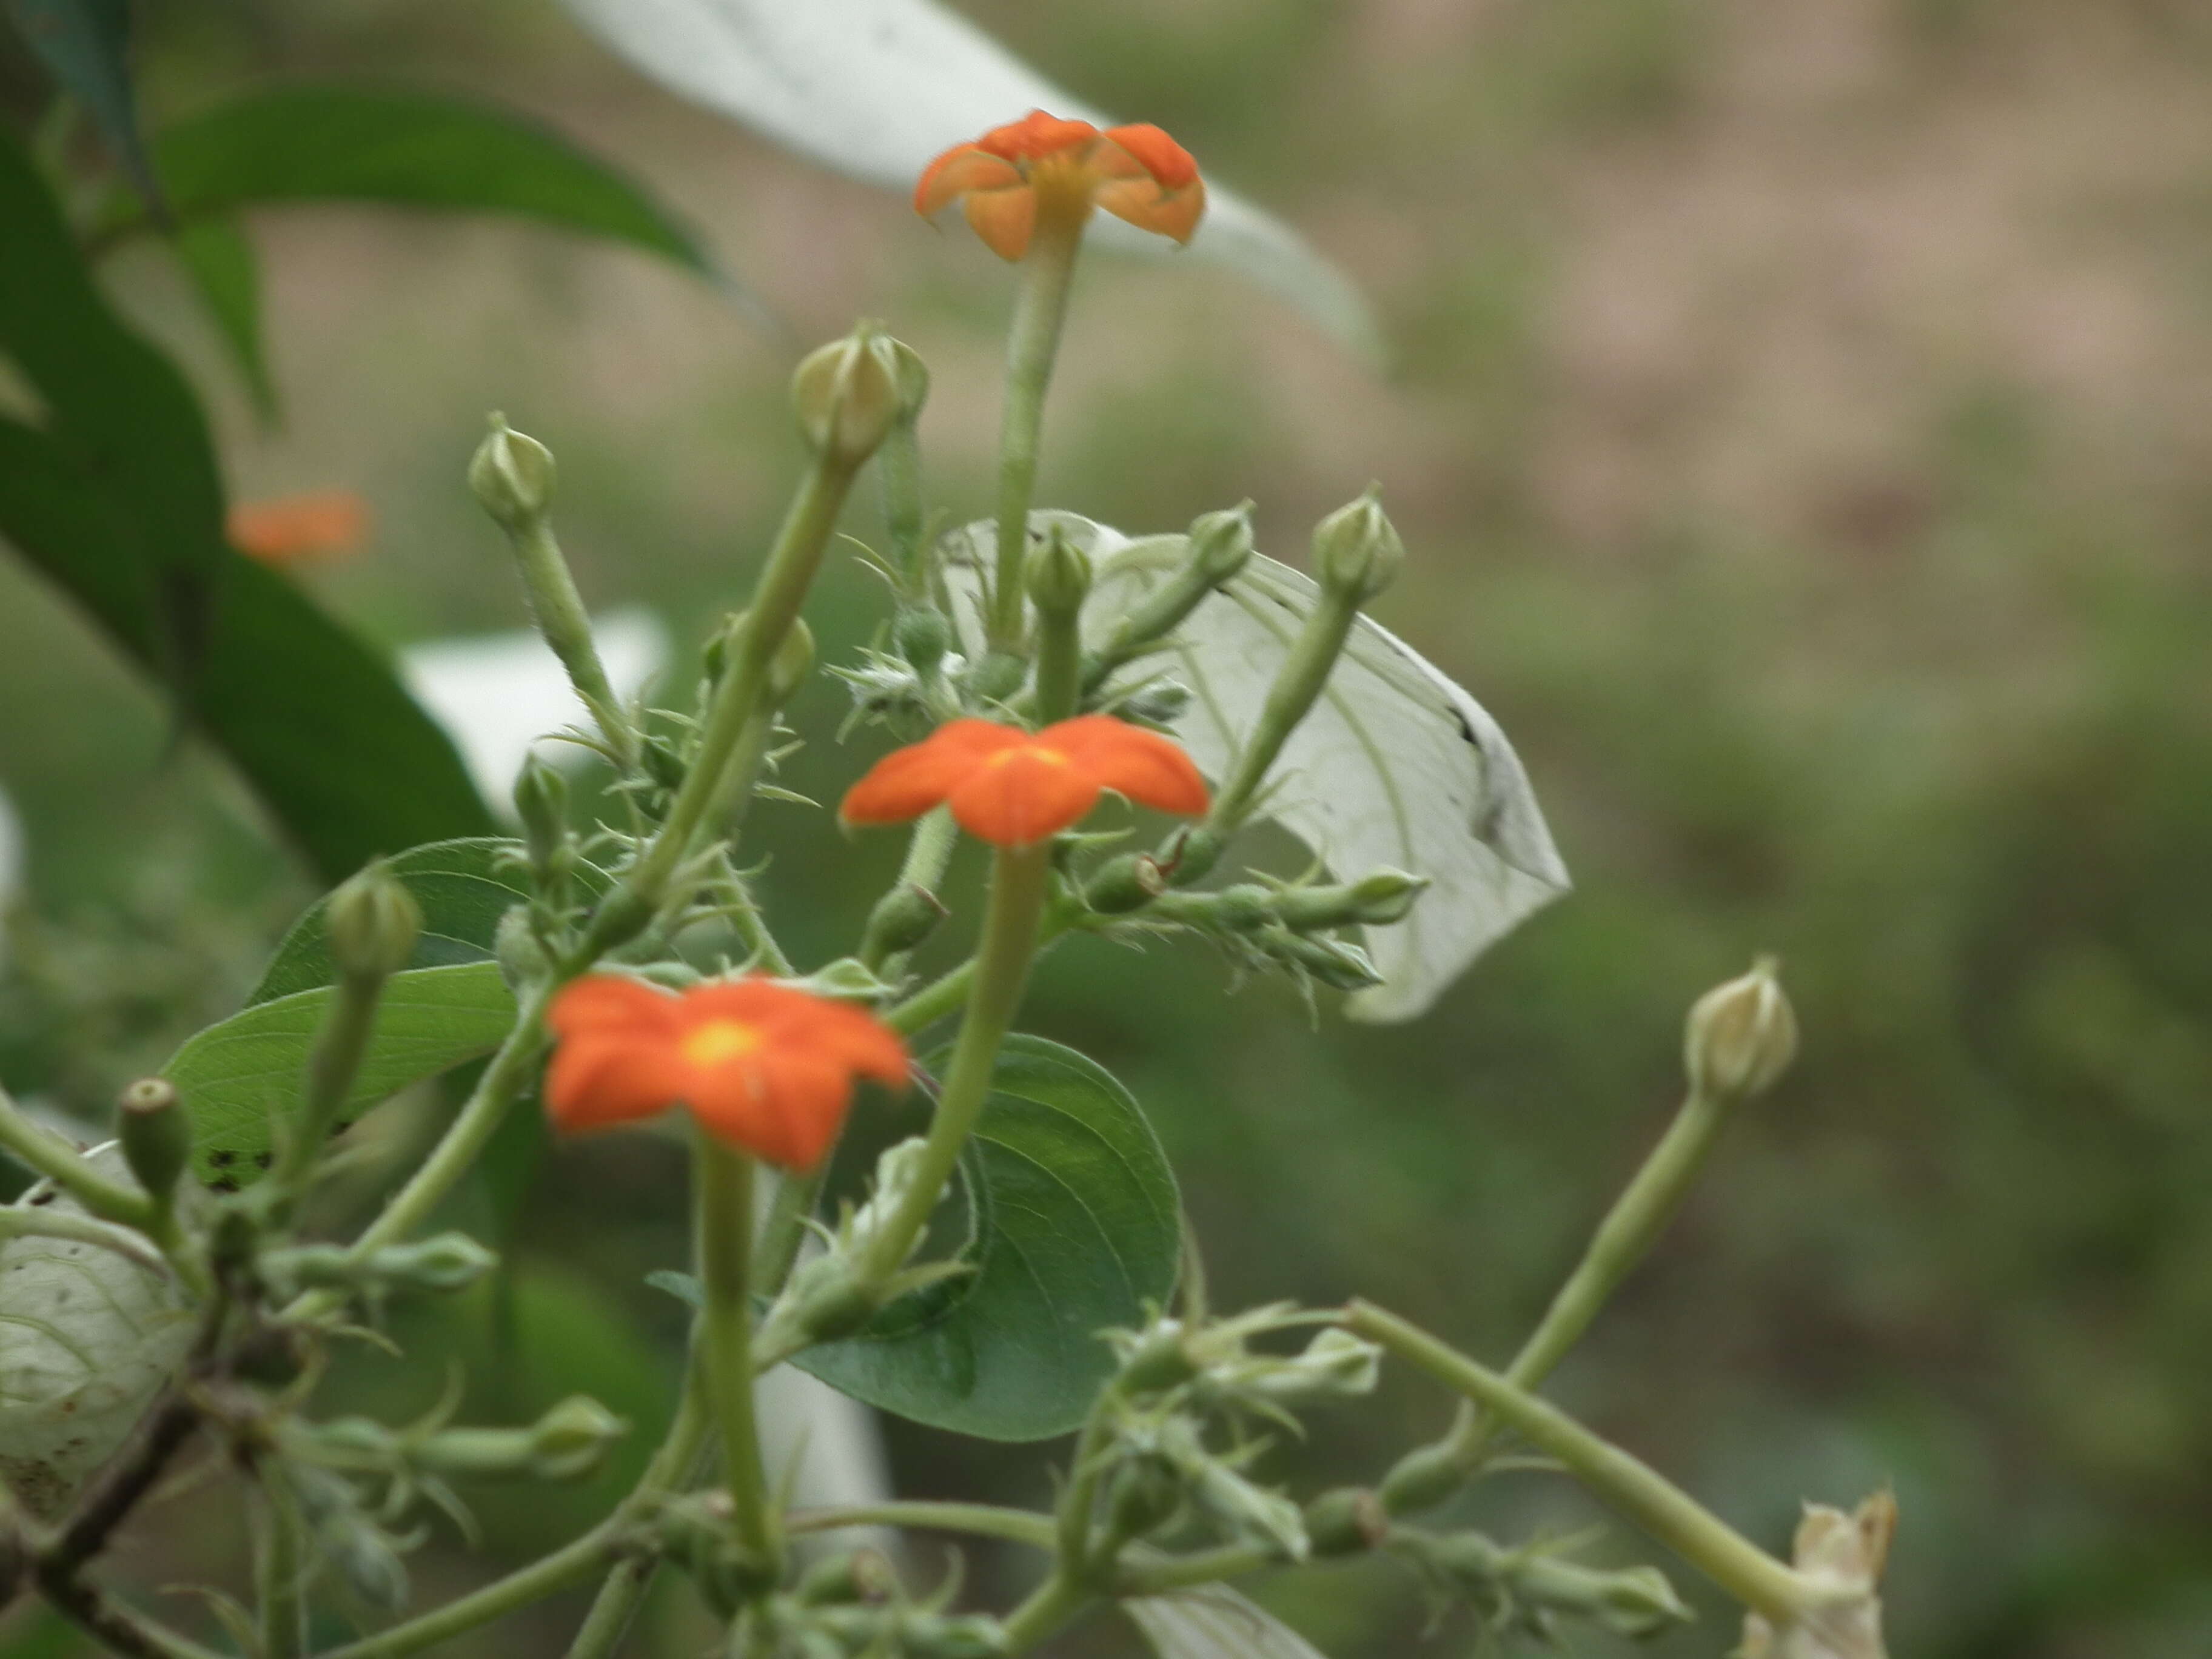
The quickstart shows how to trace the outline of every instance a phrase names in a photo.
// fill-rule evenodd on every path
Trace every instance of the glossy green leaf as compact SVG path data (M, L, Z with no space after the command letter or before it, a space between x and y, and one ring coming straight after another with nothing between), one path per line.
M1111 1365L1100 1332L1137 1324L1172 1294L1179 1260L1178 1198L1171 1170L1137 1103L1111 1075L1080 1054L1037 1037L1009 1038L963 1168L970 1209L969 1272L891 1304L860 1337L807 1351L793 1362L846 1393L907 1419L979 1437L1012 1441L1045 1438L1076 1427Z
M1240 1593L1218 1584L1174 1594L1129 1600L1121 1606L1146 1637L1161 1659L1322 1659L1311 1644Z
M407 207L513 214L574 232L614 240L661 255L703 276L717 276L713 258L689 226L642 185L532 119L477 102L422 93L326 84L289 84L251 93L160 131L153 143L155 165L174 214L185 222L272 204L348 199ZM124 228L136 211L118 204L106 230Z
M192 1115L196 1163L204 1180L247 1185L264 1165L272 1144L272 1125L296 1109L307 1056L336 992L325 986L259 1003L189 1039L163 1069ZM516 1005L495 963L487 961L407 970L387 981L367 1054L342 1116L348 1120L404 1088L495 1049L514 1023Z
M128 69L130 11L129 0L0 0L4 9L57 82L89 113L118 161L140 191L150 199L157 199L157 191L142 139Z
M495 953L497 929L508 908L529 896L525 874L507 855L520 853L520 843L509 839L481 837L439 842L410 848L386 860L386 870L406 886L422 910L424 926L409 966L417 969L490 960ZM302 915L279 945L248 1001L253 1005L332 983L337 976L328 943L327 895ZM586 864L579 870L578 884L588 895L604 894L611 882L605 873Z
M258 416L265 422L275 421L278 400L264 349L259 264L253 246L234 219L210 217L179 227L170 244L246 386Z
M120 323L95 289L50 193L19 145L0 135L0 346L43 399L42 425L0 419L0 535L88 611L130 655L169 685L185 716L230 756L283 829L324 876L336 881L375 854L491 829L491 820L447 738L408 696L385 661L319 611L289 582L234 553L225 540L223 493L207 428L192 392L171 362Z

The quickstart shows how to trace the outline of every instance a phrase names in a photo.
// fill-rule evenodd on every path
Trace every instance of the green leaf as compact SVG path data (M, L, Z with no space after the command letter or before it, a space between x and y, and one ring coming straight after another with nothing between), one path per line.
M1122 1608L1147 1638L1161 1659L1322 1659L1309 1642L1241 1594L1221 1584L1195 1589L1127 1601Z
M417 969L491 960L500 922L509 908L530 896L526 877L505 855L520 852L519 841L482 837L438 842L410 848L386 860L386 870L407 887L422 912L423 927L409 966ZM251 1006L332 983L337 978L328 941L328 895L304 913L280 944L248 1001ZM593 866L580 865L576 880L585 893L596 897L607 890L611 879Z
M120 323L95 289L47 188L17 143L0 135L0 343L44 400L43 426L0 419L0 534L97 619L126 652L169 686L182 712L230 756L285 831L326 878L337 880L374 854L453 836L486 833L492 823L449 739L410 698L385 662L279 577L233 552L223 536L224 500L209 433L191 391L171 363Z
M420 93L328 84L289 84L246 94L159 132L153 145L156 167L173 210L182 220L195 220L265 204L341 199L408 207L508 213L585 234L615 240L661 255L704 276L720 278L713 258L690 227L636 181L527 118L482 104ZM125 229L139 216L132 204L118 203L102 226L104 233Z
M234 220L209 217L179 228L171 240L173 250L194 287L246 386L258 416L264 423L274 422L277 414L277 398L262 343L260 273L254 247Z
M130 27L129 0L0 0L6 10L58 83L88 110L133 183L149 201L159 202L159 192L142 142L127 63Z
M189 1039L163 1069L192 1115L196 1164L204 1178L219 1185L246 1185L257 1177L272 1146L272 1124L292 1115L299 1098L307 1059L336 991L325 986L258 1004ZM504 1039L515 1018L516 1006L495 963L484 961L404 971L387 981L367 1053L342 1116L346 1121L408 1086L490 1052Z
M1042 1439L1076 1427L1111 1366L1100 1332L1136 1324L1172 1295L1179 1257L1178 1196L1170 1169L1138 1104L1111 1075L1080 1054L1038 1038L1014 1036L1001 1053L990 1094L963 1164L972 1236L963 1254L974 1269L890 1305L861 1336L806 1351L793 1362L843 1392L909 1419L980 1437L1011 1441Z

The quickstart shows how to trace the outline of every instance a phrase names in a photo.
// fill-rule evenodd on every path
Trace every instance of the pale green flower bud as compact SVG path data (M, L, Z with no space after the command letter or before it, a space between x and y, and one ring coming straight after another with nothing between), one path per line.
M1030 596L1042 616L1067 619L1079 612L1091 586L1092 572L1089 558L1069 540L1057 522L1049 527L1044 542L1030 556L1025 578Z
M541 523L550 509L557 471L551 452L538 441L510 429L502 413L494 412L489 417L490 432L476 451L468 468L468 483L493 520L510 533L518 533Z
M327 907L327 927L332 957L343 975L356 980L379 981L404 969L410 959L422 927L422 911L410 892L377 859L334 891Z
M532 750L527 753L514 787L514 803L524 830L526 851L532 870L542 875L555 872L566 861L568 842L568 785L562 773Z
M1221 927L1234 931L1249 931L1261 927L1273 920L1273 896L1267 888L1249 883L1235 884L1220 890L1215 896L1215 919Z
M1304 1506L1304 1524L1314 1556L1322 1559L1362 1553L1377 1547L1389 1534L1389 1519L1376 1492L1363 1488L1342 1487L1322 1493Z
M1692 1092L1713 1100L1739 1100L1752 1097L1769 1088L1789 1066L1797 1051L1798 1029L1795 1013L1777 978L1778 960L1762 956L1748 973L1710 991L1693 1006L1686 1025L1685 1062Z
M896 652L921 677L926 678L936 671L955 641L951 621L935 609L915 607L900 611L893 623L892 640Z
M801 362L791 381L793 406L801 431L817 453L838 465L857 468L872 454L896 422L913 419L927 392L927 375L916 354L871 324L863 323L849 336L819 348Z
M157 1076L134 1082L123 1091L118 1101L118 1134L126 1164L142 1188L158 1204L167 1204L191 1158L193 1139L191 1121L173 1085Z
M542 1480L565 1480L582 1478L596 1470L611 1445L629 1433L629 1425L589 1396L574 1395L549 1409L531 1431L529 1474Z
M1510 1571L1514 1589L1529 1604L1560 1614L1586 1618L1617 1635L1633 1640L1649 1639L1695 1617L1660 1570L1649 1565L1618 1571L1595 1571L1553 1556L1531 1553L1519 1560Z
M1218 587L1236 577L1249 562L1255 549L1252 521L1253 501L1248 500L1234 508L1208 513L1194 520L1188 530L1190 562L1209 585Z
M879 964L891 956L912 951L927 939L949 913L943 902L926 889L914 883L902 883L886 892L872 908L864 933L860 954L862 962Z
M1390 869L1379 870L1347 886L1287 889L1275 898L1276 915L1285 925L1298 932L1355 924L1374 926L1393 924L1403 919L1422 891L1431 884L1427 878Z
M1169 889L1167 877L1153 857L1146 853L1122 854L1102 866L1084 886L1083 897L1087 907L1097 915L1121 915L1134 911L1162 896Z
M1377 489L1372 485L1362 496L1322 520L1314 533L1313 551L1316 574L1325 589L1349 604L1362 605L1382 592L1393 580L1405 556L1402 542L1380 506Z
M812 669L817 656L813 635L803 619L794 619L769 663L767 683L769 697L779 708L790 700Z
M1382 1350L1376 1345L1344 1330L1328 1328L1316 1334L1302 1355L1271 1366L1254 1376L1248 1386L1255 1392L1283 1402L1356 1396L1371 1393L1379 1380Z
M477 1282L497 1267L499 1259L495 1254L465 1233L449 1231L420 1241L382 1247L370 1253L363 1265L363 1279L396 1290L441 1293L458 1291Z
M795 1590L799 1601L808 1606L864 1604L875 1605L887 1601L898 1589L897 1576L890 1561L878 1551L865 1549L821 1559L806 1571Z

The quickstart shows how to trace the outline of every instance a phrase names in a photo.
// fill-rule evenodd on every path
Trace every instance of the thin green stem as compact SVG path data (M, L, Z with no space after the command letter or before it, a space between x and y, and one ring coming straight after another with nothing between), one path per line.
M1041 726L1067 719L1076 713L1080 702L1083 657L1079 632L1079 609L1057 612L1040 610L1036 672L1035 717Z
M704 1297L702 1339L707 1378L722 1451L725 1475L733 1505L733 1528L738 1543L763 1568L772 1568L779 1553L756 1423L750 1297L754 1172L751 1158L701 1130L695 1141L693 1166L696 1202L696 1262Z
M1760 1549L1641 1461L1599 1437L1556 1408L1396 1316L1362 1300L1347 1306L1344 1328L1372 1340L1503 1421L1561 1464L1602 1503L1694 1565L1744 1605L1777 1623L1788 1623L1820 1605L1820 1592L1799 1574Z
M143 1230L153 1218L154 1206L145 1194L97 1174L71 1144L29 1119L4 1091L0 1089L0 1148L37 1173L50 1179L95 1216L106 1220Z
M401 1659L503 1617L582 1583L623 1552L625 1528L611 1519L563 1547L492 1583L407 1622L318 1655L316 1659Z
M336 1124L340 1121L369 1045L386 982L384 975L341 974L335 995L310 1053L298 1115L269 1180L280 1207L288 1209L301 1194Z
M586 611L547 517L542 514L509 533L534 623L561 661L574 689L590 711L623 770L634 769L640 757L640 738L611 686L592 640Z
M1215 796L1206 824L1224 836L1239 827L1248 814L1274 760L1325 687L1358 615L1357 605L1324 588L1271 684L1260 716L1237 762L1234 772Z
M1003 1620L1004 1652L1012 1656L1027 1653L1062 1629L1094 1601L1093 1592L1055 1572Z
M281 1468L273 1468L260 1483L254 1509L255 1573L261 1650L258 1659L295 1659L306 1651L308 1608L305 1596L301 1516Z
M1009 341L1001 428L996 562L986 636L994 652L1018 654L1023 644L1024 569L1027 549L1027 523L1036 489L1043 412L1062 330L1075 262L1091 206L1087 188L1080 193L1039 188L1036 225L1023 264Z
M971 957L881 1016L884 1024L904 1036L911 1035L962 1009L972 992L980 958Z
M1048 1552L1056 1548L1057 1528L1052 1518L1032 1511L995 1506L945 1502L893 1502L795 1511L787 1517L787 1530L795 1534L862 1527L887 1527L953 1532L1024 1544Z
M877 468L886 529L901 599L916 603L927 597L928 580L924 539L925 519L917 414L893 422L876 455Z
M938 1203L987 1097L998 1051L1018 1008L1036 949L1049 878L1051 845L1042 842L1030 846L998 848L972 988L925 1146L901 1202L875 1238L862 1274L877 1280L887 1278L905 1262Z

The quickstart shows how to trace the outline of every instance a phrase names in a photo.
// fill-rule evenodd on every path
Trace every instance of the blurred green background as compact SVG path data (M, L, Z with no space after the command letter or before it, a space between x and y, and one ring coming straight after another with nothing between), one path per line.
M1148 1106L1177 1164L1223 1304L1371 1294L1491 1359L1508 1355L1674 1102L1682 1009L1762 948L1780 951L1807 1034L1800 1067L1731 1137L1681 1222L1557 1378L1553 1395L1778 1549L1802 1497L1846 1504L1893 1481L1904 1514L1888 1588L1893 1650L1929 1659L2145 1659L2212 1651L2212 7L2197 0L1211 0L1052 7L981 0L963 8L1064 85L1184 139L1212 175L1289 217L1376 297L1399 362L1383 379L1215 268L1095 260L1083 278L1047 446L1045 498L1135 532L1255 496L1264 550L1297 562L1312 520L1376 478L1413 555L1378 615L1476 692L1520 746L1579 889L1505 942L1419 1024L1358 1029L1185 951L1070 947L1043 973L1027 1023L1114 1067ZM153 5L141 69L155 118L274 76L342 72L499 96L617 158L693 216L781 331L664 266L521 228L330 209L259 220L285 424L262 432L158 249L121 261L115 291L211 393L239 495L355 488L379 520L365 554L304 577L327 606L388 643L515 626L515 583L459 472L490 406L559 453L564 539L593 605L650 604L688 642L742 589L797 465L783 384L799 348L874 315L921 349L936 374L924 435L936 503L964 518L987 507L1008 273L966 235L936 235L895 198L825 177L634 76L542 3ZM0 987L0 1073L84 1110L236 1000L308 888L214 762L171 750L160 706L69 610L15 562L0 562L0 780L27 821L29 875ZM422 1335L424 1353L497 1338L510 1363L477 1366L487 1410L588 1388L647 1426L665 1409L682 1310L638 1282L682 1249L681 1165L635 1139L557 1152L528 1201L514 1301ZM884 837L848 847L823 811L764 806L777 922L803 962L843 950L897 849ZM1257 1593L1339 1659L1412 1652L1429 1611L1403 1572L1375 1564L1260 1583ZM1331 1414L1267 1464L1304 1490L1366 1478L1449 1414L1431 1389L1395 1376L1373 1408ZM902 1492L1044 1502L1038 1455L893 1427ZM583 1525L594 1492L487 1509L483 1554L441 1530L416 1564L428 1597ZM130 1570L149 1585L231 1567L229 1500L212 1486L149 1514ZM1556 1479L1521 1474L1478 1488L1463 1513L1505 1533L1584 1527L1597 1516ZM842 698L825 678L802 698L790 787L829 799L873 747L833 743ZM866 637L874 593L849 561L817 601L829 656ZM568 1606L441 1652L554 1651ZM1705 1617L1655 1651L1713 1656L1734 1644L1729 1613L1682 1574ZM383 1411L426 1409L442 1381L434 1361L363 1385ZM637 1650L685 1655L705 1639L674 1595ZM1134 1651L1134 1635L1102 1620L1062 1644L1068 1655ZM28 66L0 57L0 100L34 107ZM1001 1595L1028 1564L982 1553L974 1582ZM1434 1651L1468 1652L1475 1633L1446 1620ZM0 1643L75 1651L21 1623ZM1643 1559L1617 1528L1595 1553Z

